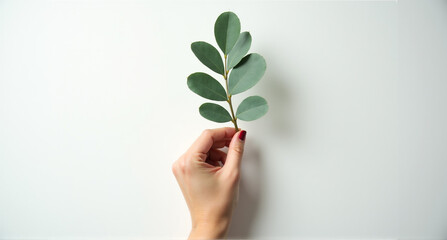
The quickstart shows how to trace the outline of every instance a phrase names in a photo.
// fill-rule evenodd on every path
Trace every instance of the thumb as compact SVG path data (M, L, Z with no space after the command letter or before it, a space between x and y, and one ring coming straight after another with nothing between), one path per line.
M242 131L237 132L233 137L228 150L227 157L225 162L224 169L226 168L226 171L230 171L239 170L241 164L241 160L243 155L245 140L246 135L246 131L242 129Z

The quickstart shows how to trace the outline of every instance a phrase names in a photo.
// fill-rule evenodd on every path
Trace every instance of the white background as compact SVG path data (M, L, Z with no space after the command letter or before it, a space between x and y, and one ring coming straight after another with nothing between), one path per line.
M187 89L186 76L195 71L211 72L197 60L190 50L190 42L204 40L216 46L213 35L214 21L222 11L232 10L241 18L242 30L249 30L253 37L251 52L259 52L267 60L267 70L263 79L246 93L234 97L237 105L245 96L257 94L268 99L270 110L264 118L253 122L241 122L240 126L248 131L239 203L229 235L233 237L272 238L442 238L447 236L447 1L262 1L195 1L191 2L169 1L0 1L0 238L164 238L185 238L190 228L188 211L171 171L171 165L204 129L222 126L201 118L197 109L204 100Z

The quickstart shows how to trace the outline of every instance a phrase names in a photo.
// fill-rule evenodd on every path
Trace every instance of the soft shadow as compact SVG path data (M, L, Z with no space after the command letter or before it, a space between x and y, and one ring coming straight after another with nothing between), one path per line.
M288 72L281 63L282 61L273 53L266 52L265 55L266 59L272 59L268 63L267 70L263 78L256 88L260 96L265 97L269 106L269 110L264 118L267 123L262 130L269 132L270 136L284 140L291 138L296 135L295 131L298 125L296 117L298 113L296 110L296 106L299 102L298 87L299 81L296 79L294 74ZM293 71L299 71L298 66Z
M262 198L262 194L264 169L260 150L255 139L251 139L246 143L244 157L241 168L241 176L239 190L239 195L237 205L234 210L232 220L227 237L230 239L238 238L237 239L249 238L251 234Z
M287 137L291 137L296 134L294 132L297 122L293 118L293 114L297 114L292 110L294 109L293 105L298 103L293 101L291 94L290 86L287 86L283 79L278 75L280 74L275 74L275 78L267 76L267 81L262 92L266 93L262 95L267 95L269 106L268 118L269 123L268 128L273 131L273 134L277 136L282 138Z
M255 231L256 221L262 206L263 197L266 191L264 182L266 178L264 159L262 157L262 148L268 146L263 146L266 142L261 142L249 136L246 143L244 157L242 164L238 203L234 211L228 234L228 238L233 239L243 239L252 238L253 232ZM273 60L262 80L262 84L258 86L258 90L259 95L265 97L269 104L269 111L266 116L262 128L258 130L269 137L272 141L287 141L296 135L297 122L291 113L298 97L292 95L291 87L287 83L285 74L282 69L280 64ZM273 59L275 55L270 56L267 52L266 58Z

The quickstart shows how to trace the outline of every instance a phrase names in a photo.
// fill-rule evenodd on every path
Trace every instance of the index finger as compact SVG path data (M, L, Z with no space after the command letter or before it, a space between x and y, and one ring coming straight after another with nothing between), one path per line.
M236 131L234 128L229 127L225 127L223 128L211 129L207 129L202 132L202 133L189 149L188 152L193 153L202 153L204 154L209 153L208 152L215 142L223 140L228 138L232 138Z

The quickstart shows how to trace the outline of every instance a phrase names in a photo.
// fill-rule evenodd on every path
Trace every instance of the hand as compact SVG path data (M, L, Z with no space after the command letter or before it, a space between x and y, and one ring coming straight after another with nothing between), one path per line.
M224 238L230 223L232 212L236 202L238 191L241 161L243 153L246 131L240 131L236 133L235 128L221 128L215 129L205 130L186 152L173 164L172 169L188 206L191 216L192 224L192 228L189 239L207 239ZM226 146L229 147L227 154L218 149Z

